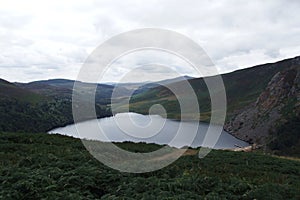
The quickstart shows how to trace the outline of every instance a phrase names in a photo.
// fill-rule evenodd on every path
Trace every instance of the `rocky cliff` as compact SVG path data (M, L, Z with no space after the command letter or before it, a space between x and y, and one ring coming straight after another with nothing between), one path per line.
M260 94L255 103L252 104L237 112L224 126L225 130L229 132L238 138L252 143L265 144L269 142L272 137L272 133L276 132L279 126L296 117L299 117L300 113L300 65L297 63L275 74L264 91Z

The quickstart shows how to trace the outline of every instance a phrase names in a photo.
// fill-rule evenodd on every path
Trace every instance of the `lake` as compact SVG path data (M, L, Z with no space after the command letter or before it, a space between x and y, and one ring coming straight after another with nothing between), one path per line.
M216 149L236 148L235 144L242 147L248 146L249 144L236 138L230 134L224 131L222 131L215 145L211 146L203 144L204 139L209 126L207 123L197 122L181 122L163 118L157 115L143 115L135 113L121 113L114 116L105 118L97 119L81 122L63 127L54 129L48 132L51 134L57 133L59 134L71 136L78 138L103 141L120 142L128 141L137 142L141 142L161 144L168 144L172 146L180 148L184 146L189 146L193 147L206 146ZM218 125L210 125L214 127Z

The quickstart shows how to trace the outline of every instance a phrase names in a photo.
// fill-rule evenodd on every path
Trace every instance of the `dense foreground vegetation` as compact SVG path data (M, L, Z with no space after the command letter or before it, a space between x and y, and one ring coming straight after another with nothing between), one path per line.
M273 133L273 137L274 139L270 141L269 148L274 154L286 156L300 157L300 117L294 117L282 125Z
M202 160L195 155L184 156L169 166L156 172L137 174L120 173L105 166L93 158L83 146L80 140L60 135L34 134L8 133L0 133L0 199L132 199L300 199L300 162L263 155L259 153L244 153L224 151L213 151ZM150 151L158 147L154 145L124 143L119 146L136 151Z

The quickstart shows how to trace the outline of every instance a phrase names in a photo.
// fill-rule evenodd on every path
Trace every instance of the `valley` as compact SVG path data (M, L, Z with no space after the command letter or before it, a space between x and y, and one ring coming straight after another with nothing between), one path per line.
M87 150L80 139L73 137L67 125L73 124L72 106L73 80L57 79L24 83L13 83L0 79L0 187L0 199L42 199L46 198L71 199L152 199L158 196L163 199L299 199L300 156L299 86L300 56L278 62L252 67L222 75L227 95L227 111L226 122L223 128L232 140L230 148L235 147L240 139L261 147L251 152L238 152L223 150L213 150L204 158L198 158L199 147L198 143L189 148L177 161L166 167L157 171L147 173L133 174L116 171L97 161ZM175 96L167 89L168 85L179 88L183 78L190 83L197 95L201 112L183 116L193 123L202 123L205 127L210 120L210 103L209 94L203 78L181 77L156 83L147 83L97 84L95 95L95 105L96 115L104 123L121 114L112 113L111 106L115 107L117 112L134 112L142 118L148 116L151 105L162 104L167 112L165 116L155 116L160 119L167 118L170 128L181 121L180 108ZM113 143L124 150L136 153L151 152L166 146L162 139L148 141L120 139L118 134ZM95 85L90 83L82 83L82 97L90 94ZM91 133L90 117L82 119L82 124L87 124L87 133ZM172 154L168 154L149 161L158 163L167 157L177 156ZM118 132L110 123L107 127L113 138ZM56 128L68 136L46 133ZM111 95L117 86L120 92L111 100ZM189 98L189 94L182 90L180 96ZM129 159L124 165L131 166L132 164ZM182 147L178 145L177 147L166 147L171 149ZM99 145L105 143L95 140ZM226 143L221 139L221 146Z
M227 114L224 129L236 137L245 141L262 145L267 149L280 154L288 154L286 148L294 156L299 156L299 131L292 132L283 146L278 144L278 137L282 137L281 130L294 126L298 127L300 108L299 104L300 72L300 57L293 58L274 63L260 65L222 75L227 94ZM29 83L11 83L2 79L0 83L0 108L1 112L0 131L35 132L45 132L57 127L73 124L72 108L72 94L74 81L63 79L52 79L54 80L37 81ZM203 78L181 77L153 83L143 83L97 84L95 95L95 107L97 118L112 116L111 105L115 108L114 112L134 112L144 114L148 114L150 107L156 104L161 104L166 109L167 118L177 120L181 119L179 104L175 96L167 87L171 86L180 88L182 80L188 81L193 88L197 96L201 113L190 113L184 116L187 119L205 122L210 122L210 103L209 92ZM89 94L95 85L91 83L81 83L83 92ZM190 95L181 90L181 96L188 99ZM111 99L113 91L117 89L118 93L114 94L114 99ZM88 120L94 118L91 116L81 120ZM289 121L294 122L290 125Z

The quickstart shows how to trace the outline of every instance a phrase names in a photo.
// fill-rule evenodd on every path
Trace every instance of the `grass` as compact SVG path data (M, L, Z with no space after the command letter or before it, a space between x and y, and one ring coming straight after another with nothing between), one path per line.
M91 156L83 146L80 140L65 136L57 135L22 133L0 133L0 199L273 199L300 199L300 162L296 160L289 160L256 153L246 153L214 150L204 158L200 159L194 154L194 150L167 167L154 172L139 174L120 173L105 166ZM121 148L136 152L146 152L153 151L161 146L153 144L135 144L128 142L118 144Z
M18 99L18 100L23 102L35 104L41 102L46 101L48 98L41 95L37 94L25 89L20 88L11 83L2 81L0 81L0 89L1 87L0 96L0 100L2 100L4 98L13 98Z
M273 76L277 73L284 70L288 67L292 65L293 61L290 59L279 62L257 66L221 75L225 86L227 103L227 121L238 111L255 102L261 93L266 87ZM170 118L180 119L180 108L173 105L176 104L176 97L173 92L166 87L160 86L147 90L139 94L133 95L130 101L130 107L133 112L146 113L152 104L162 104L167 111L169 119ZM202 121L208 122L211 110L209 91L205 82L201 77L196 79L192 79L188 81L194 90L197 96L201 113L206 113L199 119ZM184 82L176 82L166 86L173 88L177 88L177 95L181 96L187 99L190 95L184 89L180 89ZM166 98L170 101L163 102Z

